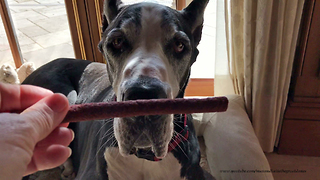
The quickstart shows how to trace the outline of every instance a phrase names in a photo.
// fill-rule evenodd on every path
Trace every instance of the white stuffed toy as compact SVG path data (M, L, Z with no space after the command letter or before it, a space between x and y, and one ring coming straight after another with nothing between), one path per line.
M36 69L34 63L32 62L25 62L20 68L16 69L17 75L18 73L18 77L20 81L20 83L21 83Z
M20 68L16 69L12 66L9 64L3 64L0 69L0 82L8 83L13 84L19 84L24 81L26 77L32 73L35 69L34 63L30 62L25 62Z

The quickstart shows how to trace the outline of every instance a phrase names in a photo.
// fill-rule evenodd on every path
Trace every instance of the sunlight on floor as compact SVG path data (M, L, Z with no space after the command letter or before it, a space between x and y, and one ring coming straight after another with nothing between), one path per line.
M56 58L63 57L74 57L73 49L71 39L64 1L65 0L7 0L20 46L24 61L29 62L34 62L37 68L38 67ZM2 26L0 30L0 66L4 63L14 64L5 32L3 28L2 22L0 22Z

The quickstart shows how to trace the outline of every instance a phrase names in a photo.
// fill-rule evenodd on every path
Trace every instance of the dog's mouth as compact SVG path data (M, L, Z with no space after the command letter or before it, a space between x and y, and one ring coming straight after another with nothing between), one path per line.
M140 158L146 158L146 159L155 157L159 159L163 159L166 156L167 152L167 145L163 145L162 147L158 147L152 146L142 147L136 146L132 147L129 153L131 155L135 155Z
M152 154L159 159L161 159L165 157L167 153L169 143L172 137L173 131L173 115L162 115L160 116L155 116L151 118L150 117L142 116L131 118L116 118L114 124L115 136L118 142L119 150L121 155L126 156L134 154L136 155L147 154Z
M156 161L161 159L165 157L164 156L158 157L155 155L155 151L154 151L153 147L138 148L134 147L133 147L130 152L131 155L135 155L139 158L142 158L147 159L152 161Z
M144 154L154 153L154 149L153 151L152 147L147 147L141 148L133 147L130 152L130 154L135 154L135 155L143 153Z

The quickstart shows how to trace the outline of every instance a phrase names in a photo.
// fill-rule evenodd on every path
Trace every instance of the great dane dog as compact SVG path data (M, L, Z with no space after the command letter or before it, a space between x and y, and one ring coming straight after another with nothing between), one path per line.
M68 97L70 104L79 104L91 102L123 101L141 99L182 98L189 79L191 66L196 60L198 53L197 46L201 38L204 10L209 0L195 0L182 11L177 11L168 7L153 3L139 3L125 6L120 0L105 0L104 7L102 31L102 39L98 46L105 58L106 64L74 59L61 59L55 60L39 68L22 83L40 86L56 92L62 93ZM74 142L70 145L73 151L72 160L73 167L76 174L76 179L93 180L103 180L107 179L122 180L170 180L187 179L191 180L214 179L211 175L203 170L199 165L200 157L200 149L190 115L178 114L144 116L125 118L118 118L76 123L71 123L70 127L76 132Z

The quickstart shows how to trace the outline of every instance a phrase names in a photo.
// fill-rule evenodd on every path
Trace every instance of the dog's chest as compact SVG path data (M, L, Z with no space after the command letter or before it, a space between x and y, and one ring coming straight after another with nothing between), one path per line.
M105 152L105 158L107 162L107 169L109 180L129 180L127 179L134 180L184 180L180 176L180 172L181 166L178 162L178 160L174 157L172 153L169 153L163 161L156 162L140 159L133 155L126 157L120 156L118 148L108 148Z

